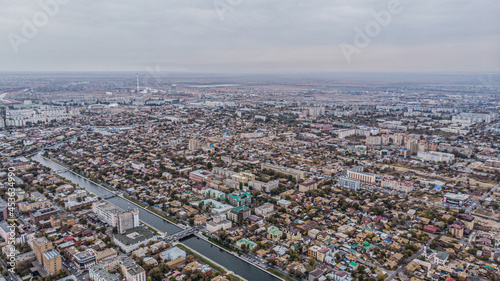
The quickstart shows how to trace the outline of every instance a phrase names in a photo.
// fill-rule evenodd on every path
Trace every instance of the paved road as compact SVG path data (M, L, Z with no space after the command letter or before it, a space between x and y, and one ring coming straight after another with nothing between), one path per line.
M390 281L398 274L402 272L405 267L415 259L419 257L423 252L424 248L421 248L420 250L411 257L410 258L407 263L400 267L387 278L386 281Z
M500 188L500 183L495 186L488 192L484 194L480 198L480 200L484 200L488 198L489 197ZM476 208L480 206L482 204L479 202L475 202L465 210L467 214L472 214L476 209ZM499 219L492 218L491 219L497 220ZM487 218L489 217L485 216L483 217L487 217Z

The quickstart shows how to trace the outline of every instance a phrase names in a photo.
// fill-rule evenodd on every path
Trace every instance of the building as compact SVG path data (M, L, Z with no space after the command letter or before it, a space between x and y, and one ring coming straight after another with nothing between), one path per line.
M233 174L234 175L237 174L237 173L228 169L220 167L214 167L212 170L213 173L220 175L226 178L231 178ZM231 162L230 158L225 160Z
M117 234L113 236L113 240L116 245L126 253L129 253L143 245L147 244L151 241L157 241L157 236L152 232L142 227L135 227L125 231L125 232L121 234Z
M32 210L30 213L30 217L31 221L35 223L39 223L40 221L49 219L51 216L56 214L60 212L61 211L58 207L54 206L50 207L36 210Z
M322 248L316 245L312 246L308 248L307 256L311 257L312 258L317 259L318 257L318 253L320 253L320 249Z
M32 245L31 245L34 252L38 261L42 264L43 264L43 255L44 253L53 249L53 244L47 238L43 237L39 238L32 241Z
M362 171L362 167L355 167L355 168L348 170L347 173L346 177L352 179L358 180L361 182L367 183L370 184L375 184L376 180L376 175L368 173L363 173Z
M356 129L340 129L335 131L335 134L336 132L338 138L341 139L343 139L351 136L356 135Z
M77 253L73 256L73 261L76 267L80 269L87 269L96 264L97 259L97 255L95 250L91 249L87 249L87 250Z
M36 209L47 208L51 206L51 204L49 200L43 195L38 192L32 192L29 198L31 200L27 201L23 201L18 204L19 211L22 212L29 212Z
M1 221L0 224L0 237L4 239L6 242L10 240L12 235L12 239L15 239L15 227L14 227L6 221Z
M354 190L359 190L361 186L361 182L358 180L345 177L341 176L343 177L339 177L338 186L344 188L346 188Z
M110 259L115 257L118 255L118 251L112 248L107 248L103 250L96 253L96 263L98 263L104 260Z
M351 154L355 154L359 156L366 155L367 153L367 147L363 145L356 145L354 146L349 146L347 147L347 151Z
M435 265L440 265L444 266L447 263L449 256L450 253L445 251L437 251L430 249L425 246L423 254L425 258L425 260Z
M228 220L227 220L225 215L221 215L214 217L212 221L206 223L206 230L212 233L216 232L220 230L226 230L232 227L232 222Z
M162 259L164 262L165 260L170 261L175 260L181 257L185 259L186 257L186 252L177 247L170 247L161 253Z
M212 199L223 201L226 199L226 195L225 193L218 190L213 189L209 188L204 191L205 195L205 197L214 198Z
M224 214L228 212L233 208L235 208L233 206L226 204L220 202L212 199L207 199L202 201L205 206L209 206L211 208L211 212L214 214L219 215Z
M240 248L241 249L245 244L245 247L249 250L250 250L254 249L257 245L256 243L252 241L245 238L242 238L236 242L236 246Z
M411 182L399 181L389 177L384 177L381 182L381 186L384 188L405 193L411 192L413 189L413 185Z
M212 172L205 170L197 170L189 173L189 179L194 182L198 182L200 183L209 181L212 176L213 178L214 174Z
M227 196L229 203L230 204L234 206L247 206L251 205L252 201L252 195L248 192L235 192L233 193L232 193Z
M228 211L228 219L234 222L239 223L246 219L247 218L251 215L251 211L247 206L243 205L232 209L231 210L229 213Z
M310 180L299 184L299 191L302 192L306 192L314 190L316 190L318 186L318 182L314 180Z
M267 203L255 208L255 214L259 216L264 217L268 216L273 213L274 213L274 205L270 203Z
M276 180L267 182L267 183L261 181L255 180L251 180L248 182L248 186L253 188L255 190L268 193L275 189L279 187L279 181Z
M261 163L261 169L264 169L271 170L279 174L286 175L284 176L289 176L289 175L296 179L298 181L304 179L306 175L306 172L296 169L280 166L265 163Z
M8 207L8 203L4 200L1 197L0 199L0 220L7 220L9 216Z
M4 123L6 127L12 126L14 127L18 127L37 124L40 123L45 123L53 121L61 121L73 118L73 116L79 115L79 109L63 106L35 105L25 105L25 107L20 109L6 109L5 114L5 121Z
M15 259L16 267L18 268L26 266L30 264L31 262L36 261L36 256L34 252L32 251L29 252L15 255Z
M490 159L486 160L484 165L488 167L496 168L500 168L500 161L496 160L495 160Z
M438 228L434 226L430 225L426 225L423 227L423 231L434 234L435 233L437 232Z
M108 272L111 271L115 271L120 270L122 275L126 281L146 281L146 273L144 269L140 266L136 264L134 260L127 256L123 255L120 255L116 257L102 262L90 267L89 272L89 278L94 281L118 281L123 280L116 275Z
M449 229L450 234L454 237L459 239L463 237L464 233L464 228L460 225L456 224L452 224Z
M62 264L62 260L61 256L58 251L54 250L50 250L45 252L44 252L42 256L43 262L42 264L46 271L47 271L49 275L52 275L57 273L61 270L63 269Z
M494 119L495 114L487 113L467 113L464 112L452 117L452 122L455 123L464 123L469 123L469 124L473 122L476 123L491 123Z
M465 227L466 228L472 230L474 227L474 223L475 217L471 215L467 214L458 214L457 217L457 219L464 223Z
M56 228L60 227L64 225L68 226L72 226L75 225L76 221L76 217L73 215L71 215L67 212L61 212L57 214L50 217L50 222L52 227Z
M300 229L293 227L290 226L285 229L285 233L287 237L288 240L293 241L297 241L301 239L302 237L302 233Z
M195 139L190 139L189 141L188 148L191 152L192 151L196 150L202 146L204 146L204 143L202 141Z
M443 200L445 203L458 206L462 206L469 201L469 198L470 196L466 194L458 194L449 192L445 194Z
M99 218L113 227L117 227L119 233L123 233L127 230L139 226L139 211L137 208L128 211L124 211L115 206L108 202L104 201L100 201L92 203L92 210Z
M243 172L239 172L241 173L233 174L231 177L231 179L236 181L240 183L247 184L249 181L254 180L255 180L255 175L251 173Z
M438 152L432 151L428 151L426 152L418 152L417 157L424 161L443 162L449 163L455 160L455 155L448 153Z
M277 228L273 226L271 227L269 227L267 231L267 238L271 240L276 241L280 240L283 235L283 231L282 231Z

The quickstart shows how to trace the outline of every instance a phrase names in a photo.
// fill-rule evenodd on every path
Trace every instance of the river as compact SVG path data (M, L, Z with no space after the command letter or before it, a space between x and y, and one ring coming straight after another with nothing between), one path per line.
M260 269L234 256L203 240L196 237L191 237L180 241L180 242L211 259L217 263L223 266L246 279L250 281L256 280L269 281L278 281L279 279ZM166 232L169 235L179 232L183 230L168 221L121 197L112 197L108 201L125 210L131 207L137 207L139 211L139 216L140 220L162 232ZM102 197L112 194L110 191L92 182L85 178L68 171L59 174L59 175L84 188L90 192ZM66 169L60 165L41 157L41 152L31 158L42 165L50 168L56 171Z

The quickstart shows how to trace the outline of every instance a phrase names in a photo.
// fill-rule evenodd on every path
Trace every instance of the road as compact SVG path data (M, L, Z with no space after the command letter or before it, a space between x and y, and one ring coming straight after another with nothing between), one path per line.
M489 191L482 196L481 195L480 200L485 200L498 190L500 187L500 183L495 186ZM465 212L468 214L472 214L481 203L477 202L474 202L472 205L467 208Z
M4 276L7 280L12 281L22 281L22 279L16 274L14 274L10 271L8 271L8 275L6 276ZM0 259L2 264L5 268L9 269L11 267L2 259Z
M391 281L395 276L403 271L405 267L415 259L422 255L424 248L421 248L420 250L411 257L410 258L404 265L400 267L387 278L386 281Z

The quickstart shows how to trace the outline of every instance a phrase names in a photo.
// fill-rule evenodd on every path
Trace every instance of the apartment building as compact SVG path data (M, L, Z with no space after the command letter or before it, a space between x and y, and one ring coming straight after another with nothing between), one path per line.
M220 230L226 230L232 227L232 222L226 219L226 215L218 215L220 216L215 216L212 221L208 222L207 221L206 227L207 231L211 232L212 233L216 232Z
M232 209L228 213L228 219L234 222L239 223L246 219L247 218L251 215L251 210L246 206L243 205Z
M315 190L318 188L318 182L315 180L310 180L299 184L299 191L301 192L305 192Z
M140 266L136 264L134 260L127 256L123 255L120 255L116 257L102 262L90 267L89 272L89 276L91 280L96 281L118 281L123 280L116 275L108 272L115 271L119 269L126 281L146 281L146 273L144 269Z
M251 205L252 201L252 195L248 192L233 192L227 196L229 203L230 204L234 206L247 206Z
M418 152L417 157L425 161L442 162L450 163L450 162L454 161L455 157L455 155L448 153L438 152L432 151L428 151L426 152Z
M248 182L248 186L253 188L255 190L268 193L275 189L279 187L279 181L275 180L274 181L264 182L256 180L251 180Z
M42 264L45 269L48 273L50 275L56 274L57 273L61 270L63 269L62 264L62 258L58 251L56 250L50 250L43 253L42 258L43 261Z
M296 179L298 181L304 179L306 175L306 173L307 172L296 169L280 166L265 163L261 163L261 169L264 169L271 170L279 174L282 174L287 176L290 175Z
M403 181L399 181L389 177L384 177L381 182L381 186L384 188L402 192L405 193L411 192L413 189L413 185L411 182Z
M338 186L344 188L346 188L354 190L359 190L361 185L361 182L358 180L345 177L341 176L343 177L339 177Z
M351 169L347 171L347 178L358 180L361 182L367 183L370 184L375 184L376 180L376 175L374 174L368 173L364 173L358 169Z
M255 211L256 215L264 217L266 217L273 213L274 213L274 205L270 203L267 203L255 208Z
M108 202L104 201L100 201L92 203L92 209L95 214L102 220L109 224L110 226L118 228L118 233L123 233L127 230L139 226L139 211L137 208L128 211L124 211L115 206Z

